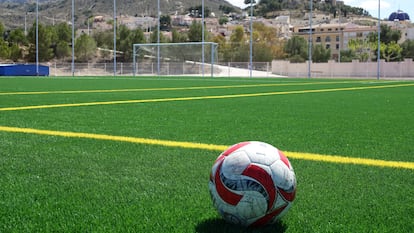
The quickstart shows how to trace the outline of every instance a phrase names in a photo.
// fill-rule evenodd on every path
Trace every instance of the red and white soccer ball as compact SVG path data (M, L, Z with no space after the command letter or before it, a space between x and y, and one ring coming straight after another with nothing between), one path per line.
M239 143L232 146L225 151L218 157L213 166L210 176L209 187L212 200L215 207L223 218L228 222L245 226L260 226L274 223L289 210L295 197L296 189L296 177L292 166L286 156L279 150L273 146L263 142L249 141Z

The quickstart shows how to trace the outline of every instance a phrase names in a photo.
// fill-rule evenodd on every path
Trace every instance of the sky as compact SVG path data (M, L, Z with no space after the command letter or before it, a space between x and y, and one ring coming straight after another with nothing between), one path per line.
M396 11L400 9L409 14L411 21L414 22L414 0L380 0L381 4L380 17L383 18L387 18L391 13ZM378 0L363 0L365 1L357 0L342 0L346 3L344 4L356 7L360 7L366 10L374 17L378 17ZM230 3L236 6L241 7L245 9L244 0L226 0Z

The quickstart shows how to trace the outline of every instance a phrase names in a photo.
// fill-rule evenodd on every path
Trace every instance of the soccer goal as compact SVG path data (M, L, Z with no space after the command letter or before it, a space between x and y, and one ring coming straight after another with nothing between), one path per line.
M218 44L211 42L190 42L186 43L159 43L137 44L133 44L133 53L134 75L144 75L181 76L185 75L192 76L209 76L213 77L215 72L214 65L217 61L217 52Z

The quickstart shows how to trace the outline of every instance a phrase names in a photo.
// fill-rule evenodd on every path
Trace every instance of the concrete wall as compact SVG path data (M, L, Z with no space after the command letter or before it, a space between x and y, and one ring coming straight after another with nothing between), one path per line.
M343 77L345 78L349 77L356 78L377 78L377 62L360 62L356 60L348 63L339 63L334 61L330 61L327 63L311 63L311 73L312 77L326 77L339 78ZM386 62L381 59L380 66L380 77L385 78L414 78L414 63L411 59L407 59L401 62ZM304 63L291 63L288 61L281 61L277 60L272 62L272 74L293 77L308 77L308 70L309 65L308 62Z

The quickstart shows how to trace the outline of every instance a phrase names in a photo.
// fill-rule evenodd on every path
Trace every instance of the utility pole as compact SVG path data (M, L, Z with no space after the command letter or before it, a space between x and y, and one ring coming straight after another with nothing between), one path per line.
M308 66L308 78L311 78L311 72L312 54L312 47L313 43L312 32L312 26L313 8L313 0L310 0L310 8L309 21L310 25L309 30L309 41L308 46L309 51Z
M113 63L114 76L116 76L117 68L116 69L117 62L116 55L117 57L116 50L116 34L117 28L116 30L117 25L116 8L116 0L114 0L114 8L113 17L113 21L114 39L113 37L114 44L113 49L114 47L113 56L114 56Z

